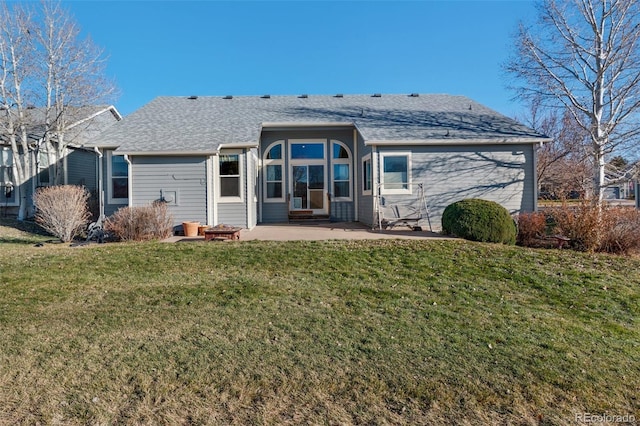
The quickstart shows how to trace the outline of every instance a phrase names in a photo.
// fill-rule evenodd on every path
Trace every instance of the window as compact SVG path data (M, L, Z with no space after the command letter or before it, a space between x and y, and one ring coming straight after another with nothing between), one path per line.
M283 141L278 141L268 147L264 156L265 176L264 199L268 202L280 202L284 201L283 180L283 169L284 165L283 158Z
M17 189L13 177L13 157L11 149L7 147L0 147L0 202L4 205L8 205L15 204L17 199L16 193Z
M220 197L241 197L241 187L240 164L240 154L221 154L219 160L220 190Z
M291 159L320 159L320 160L325 158L324 151L324 143L310 142L305 143L291 143Z
M411 169L410 153L381 153L382 172L381 177L382 189L381 194L402 194L411 193L410 173Z
M337 201L351 201L351 156L348 147L341 142L337 141L332 141L332 155L333 171L332 175L333 183L333 199Z
M372 195L372 170L371 155L369 154L362 159L362 166L363 186L362 191L363 189L363 195Z
M39 185L44 186L50 184L50 177L49 156L46 151L41 149L38 153L38 180Z
M109 192L109 199L110 203L125 204L128 202L128 185L129 181L128 172L128 164L123 155L115 155L111 152L108 152L107 159L108 157L108 171L110 183Z

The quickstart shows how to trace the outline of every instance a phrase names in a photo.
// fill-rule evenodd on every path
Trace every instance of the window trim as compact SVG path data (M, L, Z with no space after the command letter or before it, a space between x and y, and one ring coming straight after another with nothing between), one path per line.
M387 152L380 152L380 179L381 189L380 194L384 195L401 194L412 194L412 177L411 173L412 169L411 154L413 154L409 151L391 151ZM407 157L407 189L385 189L384 180L385 173L384 170L384 160L388 157Z
M372 158L371 154L368 154L363 157L361 161L362 167L362 195L371 196L373 193L373 175L372 162ZM366 169L365 165L368 161L369 165L369 189L366 188L367 178L366 173Z
M3 195L3 199L0 203L2 207L6 206L13 207L19 206L20 196L20 191L21 187L15 181L16 174L15 166L15 162L14 158L13 151L10 147L0 146L0 150L1 149L6 152L10 155L10 166L0 166L1 167L10 170L10 177L14 180L10 181L13 185L12 190L12 195L13 201L9 201L8 199L4 199L4 193ZM0 181L0 189L4 192L6 187L5 186L7 181ZM0 180L5 176L0 175Z
M264 172L263 187L263 201L266 203L281 203L285 202L285 196L286 192L285 187L285 157L286 153L285 151L284 140L279 140L268 145L263 154L263 168ZM282 196L278 198L268 198L268 183L267 166L270 165L281 165L281 192ZM281 145L281 159L267 159L267 156L272 148L278 145ZM271 182L277 182L276 180Z
M240 149L236 149L232 150L225 150L220 152L216 159L215 164L216 177L215 181L216 189L216 201L220 203L240 203L244 202L245 195L244 184L244 152ZM220 160L223 155L238 155L239 168L238 173L239 183L238 181L239 189L239 196L221 196L221 182L222 176L220 173ZM235 175L224 175L227 176L237 176Z
M349 167L348 188L348 197L337 197L333 193L332 202L348 202L353 201L353 170L352 159L353 157L350 149L346 144L338 140L331 140L330 150L331 164L331 187L332 194L335 189L335 182L346 182L343 180L336 181L335 176L335 170L334 166L337 165L345 164ZM346 150L348 157L346 158L333 158L334 145L340 146Z
M49 163L49 152L44 148L39 148L37 151L38 158L37 159L37 169L36 173L37 177L37 186L51 186L51 180L52 175L51 170L51 166ZM46 169L49 181L43 182L41 179L41 175ZM45 158L47 163L47 166L42 166L42 159Z
M112 168L112 158L114 155L113 151L107 151L106 155L107 159L107 178L108 186L107 191L109 204L128 205L131 194L129 193L130 187L129 183L131 178L130 174L131 174L130 168L128 163L123 155L115 155L117 156L121 156L127 165L127 187L128 197L124 198L113 198L113 178L124 178L124 176L114 176Z

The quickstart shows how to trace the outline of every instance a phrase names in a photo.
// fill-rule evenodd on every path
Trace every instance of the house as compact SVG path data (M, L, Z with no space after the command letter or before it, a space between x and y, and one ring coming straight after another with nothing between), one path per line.
M53 178L55 173L60 173L61 177L58 183L65 184L82 185L97 195L98 183L94 148L87 148L82 145L96 137L112 124L123 119L114 106L88 106L86 107L69 107L65 110L66 123L64 135L65 147L62 153L62 158L56 158L55 150L60 135L52 134L50 147L45 144L45 110L41 108L30 108L26 110L27 132L29 143L29 156L27 160L30 164L32 172L22 184L18 182L12 150L7 136L0 132L0 210L5 215L16 215L21 202L25 204L27 217L34 216L32 196L37 187L48 186L55 183ZM48 152L51 148L54 152Z
M159 97L106 130L90 143L99 154L101 190L103 194L102 211L107 216L123 206L140 206L160 200L169 204L177 226L184 221L197 221L208 225L226 224L247 228L263 223L286 223L292 215L329 218L334 221L356 221L375 226L384 207L397 206L418 209L424 202L430 209L429 217L434 229L440 229L440 218L445 207L456 200L477 197L496 201L513 213L536 210L537 194L535 156L536 147L549 139L516 122L464 96L411 94L407 95L337 95L331 96L289 96Z
M615 167L608 164L605 168L605 183L604 198L607 200L612 200L631 199L635 198L635 187L636 182L634 178L640 165L636 162L631 164L627 164L621 167Z

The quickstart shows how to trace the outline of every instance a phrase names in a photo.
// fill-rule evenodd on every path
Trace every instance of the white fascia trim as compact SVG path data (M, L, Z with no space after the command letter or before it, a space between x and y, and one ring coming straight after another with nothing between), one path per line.
M68 126L67 129L70 129L88 121L108 111L112 112L117 121L122 121L122 116L116 109L113 105L104 108L87 117L84 118Z
M243 142L239 143L219 144L216 152L219 153L223 149L233 149L254 148L258 148L259 146L259 142Z
M142 156L200 156L204 156L217 155L218 151L213 150L201 151L128 151L124 150L122 151L118 150L116 155Z
M436 139L414 140L365 140L365 145L390 146L423 145L445 146L452 145L497 145L520 144L537 144L550 142L553 140L549 138L515 138L493 139L458 139L453 138L449 139Z
M274 127L278 128L287 127L344 127L353 127L355 124L352 122L264 122L261 124L262 128L270 128Z

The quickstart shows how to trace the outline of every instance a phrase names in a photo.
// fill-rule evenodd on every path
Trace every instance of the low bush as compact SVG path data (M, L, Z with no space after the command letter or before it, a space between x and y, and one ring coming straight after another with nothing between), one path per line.
M84 230L88 222L90 215L88 208L88 200L90 195L82 186L63 185L59 186L41 187L34 192L33 201L36 208L35 219L37 223L50 233L64 242L69 242Z
M110 234L122 241L146 241L166 238L172 235L173 231L173 217L170 213L166 204L161 202L156 202L147 206L133 207L125 207L118 210L105 221L105 230Z
M537 241L546 234L547 222L547 218L545 214L541 212L532 212L528 213L522 213L518 215L517 220L518 229L517 238L517 244L528 247L536 244Z
M553 223L553 232L571 239L571 244L574 249L585 251L614 253L615 254L626 254L640 249L640 211L633 208L593 204L588 202L584 202L578 205L566 206L549 209L548 214Z
M603 215L601 227L602 232L597 251L619 254L627 254L631 252L640 250L640 211L634 208L616 207L612 207L605 210Z
M516 243L516 226L508 211L496 202L479 199L466 199L453 203L445 208L442 219L442 228L445 233L474 241L512 244Z
M549 209L548 213L551 218L553 233L561 235L570 239L573 248L584 251L595 251L598 247L601 234L600 213L605 207L585 201L576 204Z

